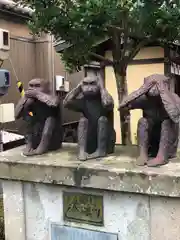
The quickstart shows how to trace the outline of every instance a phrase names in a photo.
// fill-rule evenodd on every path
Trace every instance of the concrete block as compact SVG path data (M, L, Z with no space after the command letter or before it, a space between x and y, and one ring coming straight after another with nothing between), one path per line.
M8 181L3 180L2 182L3 190L4 209L5 227L5 236L6 240L16 240L14 239L21 240L26 240L25 233L25 220L23 192L22 182Z
M25 202L26 222L26 240L49 240L50 238L49 231L50 227L50 223L51 221L55 222L59 222L62 223L62 218L63 214L62 213L63 209L62 206L62 202L61 191L55 186L53 186L41 184L25 183L24 186L24 198Z
M151 240L180 240L180 202L179 198L171 198L157 197L153 197L150 199L151 213Z

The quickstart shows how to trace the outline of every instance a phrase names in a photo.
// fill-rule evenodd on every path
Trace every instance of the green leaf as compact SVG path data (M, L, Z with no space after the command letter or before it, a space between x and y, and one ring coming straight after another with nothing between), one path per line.
M138 47L143 46L147 43L158 41L164 44L170 43L180 38L180 2L176 0L92 0L22 0L18 2L34 9L32 19L29 23L30 29L36 34L43 31L53 34L58 39L63 39L72 46L64 51L61 56L69 70L79 69L84 63L88 63L91 59L90 54L93 50L96 43L108 36L113 41L114 61L125 64L127 59L130 60L130 58ZM122 40L125 43L122 45Z

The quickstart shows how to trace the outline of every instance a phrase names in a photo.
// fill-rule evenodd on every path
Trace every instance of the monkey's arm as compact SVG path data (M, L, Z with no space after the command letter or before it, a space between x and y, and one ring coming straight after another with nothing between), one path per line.
M77 98L80 93L81 89L79 83L79 85L66 95L66 96L63 102L63 106L66 108L79 112L81 112L83 108L83 100Z
M101 90L101 99L103 107L110 111L113 110L114 106L114 102L112 97L105 88Z
M42 102L47 104L48 106L53 107L57 107L59 103L59 100L57 96L54 96L40 92L38 92L37 96L37 100L41 101Z
M122 100L122 102L119 106L118 110L125 109L129 110L138 109L144 109L146 103L146 99L145 96L142 96L140 97L136 99L135 99L127 104L125 104Z
M101 99L103 107L108 110L110 111L113 110L114 106L114 102L112 97L105 88L104 85L102 77L97 78L99 79L99 82L98 83L101 95Z
M15 118L18 119L22 117L23 117L24 113L24 111L28 110L28 107L33 103L33 99L28 98L24 97L22 97L19 101L17 105L16 104L15 113Z
M34 98L46 104L50 107L57 107L59 103L59 100L57 96L55 96L41 92L34 89L35 90L28 90L25 92L25 96L27 97Z

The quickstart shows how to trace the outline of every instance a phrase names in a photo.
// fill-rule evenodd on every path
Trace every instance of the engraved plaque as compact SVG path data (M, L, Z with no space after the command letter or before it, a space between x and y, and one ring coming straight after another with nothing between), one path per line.
M63 202L64 220L69 221L79 222L86 223L98 226L103 226L103 196L94 195L78 193L66 192L64 192L63 197Z
M61 226L56 224L52 224L51 229L51 240L118 240L118 234L100 232L96 231L89 230L77 228L71 227Z
M0 218L4 217L4 211L3 198L0 198Z

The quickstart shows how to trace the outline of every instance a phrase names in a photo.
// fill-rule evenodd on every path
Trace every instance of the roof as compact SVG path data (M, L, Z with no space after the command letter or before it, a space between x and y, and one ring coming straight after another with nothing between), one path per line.
M32 14L33 10L27 7L24 7L18 4L11 0L0 0L0 10L2 10L6 11L10 13L12 12L20 14L25 16L29 16L29 18Z
M65 42L67 41L61 40L57 40L54 44L54 45L56 52L60 53L64 51L65 49L70 47L71 45L67 43Z

